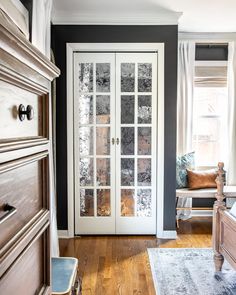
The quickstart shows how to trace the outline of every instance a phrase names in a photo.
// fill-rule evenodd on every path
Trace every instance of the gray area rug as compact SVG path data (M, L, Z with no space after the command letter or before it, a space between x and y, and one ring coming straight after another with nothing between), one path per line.
M212 249L200 249L192 248L185 249L181 248L177 249L164 248L160 249L152 248L147 250L148 251L155 288L158 295L236 295L236 273L226 261L224 263L222 272L215 272L214 268L213 253Z

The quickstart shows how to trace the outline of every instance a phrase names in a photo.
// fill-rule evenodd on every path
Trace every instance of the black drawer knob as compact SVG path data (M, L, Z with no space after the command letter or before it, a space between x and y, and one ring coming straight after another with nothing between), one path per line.
M25 116L26 116L28 120L32 120L34 116L34 111L32 106L31 105L27 105L26 110L23 104L20 104L19 108L18 109L19 118L22 122L25 118Z

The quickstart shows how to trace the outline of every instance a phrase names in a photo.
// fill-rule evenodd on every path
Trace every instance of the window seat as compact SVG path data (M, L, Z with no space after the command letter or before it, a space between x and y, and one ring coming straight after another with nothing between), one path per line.
M191 190L187 188L184 188L180 189L176 189L176 198L215 198L215 194L217 193L217 189L216 188L212 188L200 189ZM228 197L232 198L235 197L236 199L236 186L224 186L224 194L226 198Z
M213 210L213 208L211 207L178 207L178 202L179 198L195 198L204 199L211 198L215 199L217 191L217 189L216 188L212 188L200 189L191 190L187 188L184 188L180 189L176 189L176 217L177 215L177 210ZM224 194L225 198L236 198L236 186L224 186ZM177 227L179 227L178 224L178 219L177 222Z

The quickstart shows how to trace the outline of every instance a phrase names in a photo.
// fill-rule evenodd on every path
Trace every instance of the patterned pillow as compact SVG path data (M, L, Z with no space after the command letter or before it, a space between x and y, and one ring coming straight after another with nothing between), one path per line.
M182 156L177 156L176 163L176 188L184 188L188 187L187 174L187 170L185 169L194 169L195 165L195 152L190 152L192 153L188 153Z

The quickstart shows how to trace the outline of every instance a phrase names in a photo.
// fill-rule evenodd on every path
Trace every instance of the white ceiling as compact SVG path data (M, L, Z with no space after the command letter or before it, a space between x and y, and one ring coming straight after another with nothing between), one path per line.
M149 0L54 0L53 17L53 23L77 24L123 24L162 24L174 24L179 17L179 31L186 32L236 32L236 0ZM182 17L181 14L176 12L182 12Z

